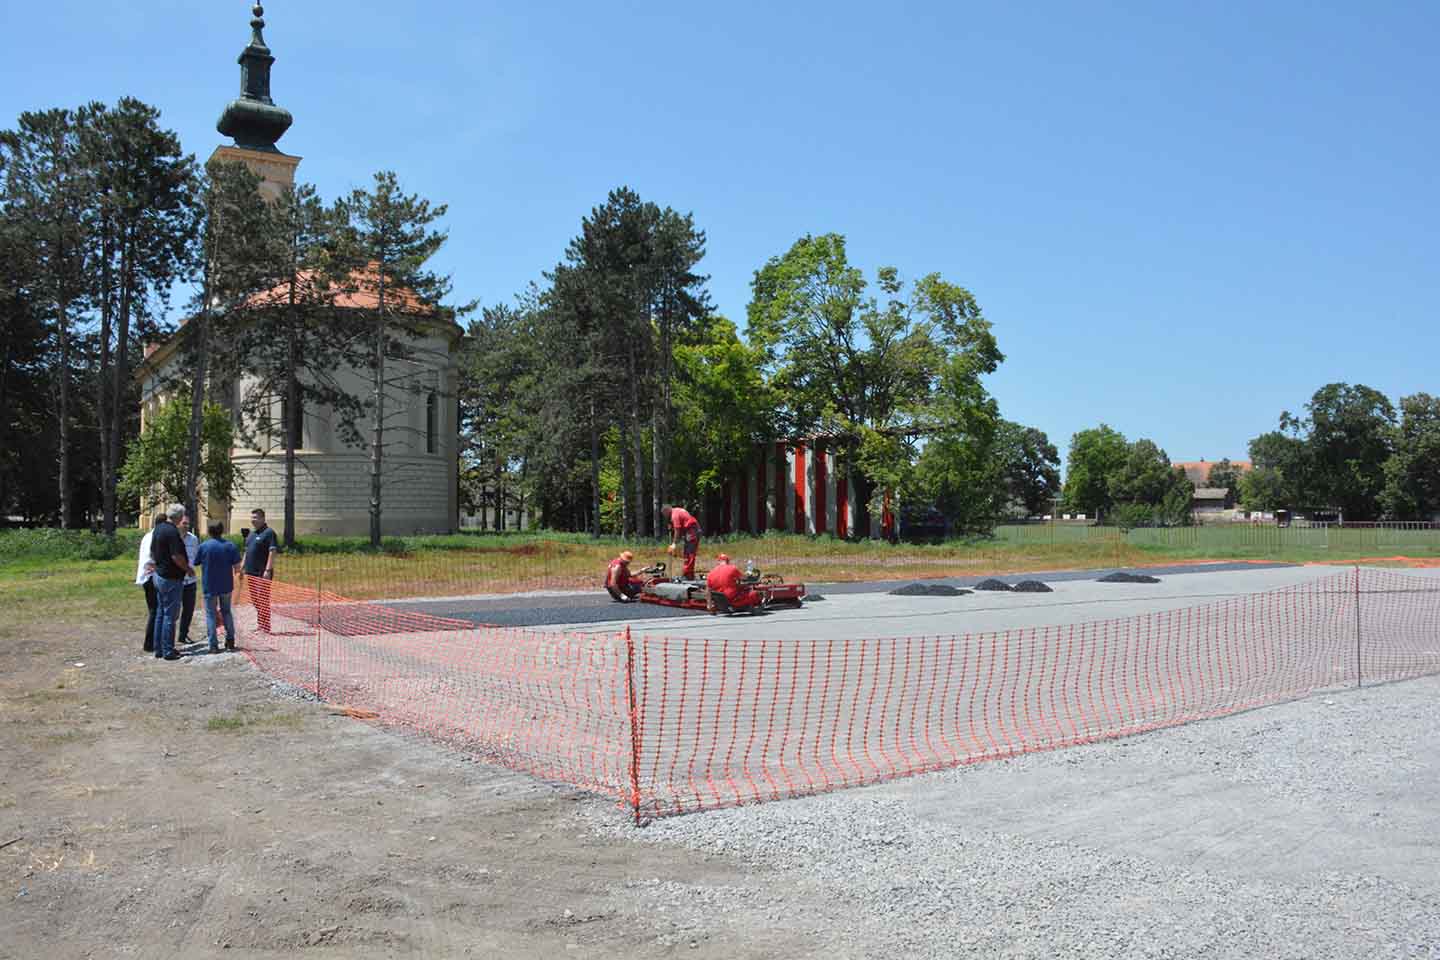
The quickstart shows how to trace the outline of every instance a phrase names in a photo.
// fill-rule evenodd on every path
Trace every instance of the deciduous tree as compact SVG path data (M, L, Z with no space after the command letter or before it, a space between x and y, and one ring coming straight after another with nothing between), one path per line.
M1055 505L1054 500L1061 492L1058 450L1043 431L1009 421L1002 421L997 431L996 454L1007 497L1011 502L1022 504L1027 515L1034 516L1051 512Z
M1408 520L1431 520L1440 514L1440 399L1427 393L1418 393L1401 398L1401 420L1394 434L1393 444L1394 452L1384 465L1385 485L1380 496L1380 502L1387 517Z
M1097 427L1073 434L1068 454L1064 490L1064 504L1067 511L1083 512L1093 516L1109 510L1114 501L1109 482L1110 477L1118 472L1130 457L1130 446L1124 435L1103 423Z

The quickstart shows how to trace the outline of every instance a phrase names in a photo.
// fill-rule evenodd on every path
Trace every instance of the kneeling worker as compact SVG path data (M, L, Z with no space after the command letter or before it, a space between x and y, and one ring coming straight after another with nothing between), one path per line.
M607 572L605 587L614 600L624 602L635 599L641 591L641 582L630 574L629 565L634 559L633 553L627 550L621 552L617 558L610 563Z
M763 601L762 596L756 591L743 583L743 572L734 565L726 554L717 555L718 564L707 575L707 586L712 596L717 594L723 596L732 610L747 609L760 606Z

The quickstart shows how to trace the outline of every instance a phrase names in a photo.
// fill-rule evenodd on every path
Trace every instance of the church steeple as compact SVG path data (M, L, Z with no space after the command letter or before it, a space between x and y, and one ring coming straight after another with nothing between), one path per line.
M271 97L270 84L271 68L275 60L263 38L264 8L258 1L253 8L252 39L238 59L241 70L241 96L227 106L217 125L218 132L233 138L236 146L251 150L279 153L276 143L293 123L293 117L288 111L276 105Z

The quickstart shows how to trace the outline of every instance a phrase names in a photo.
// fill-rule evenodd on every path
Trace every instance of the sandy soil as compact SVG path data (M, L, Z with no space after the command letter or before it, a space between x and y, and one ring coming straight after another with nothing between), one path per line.
M762 882L751 867L665 845L635 844L620 830L607 836L592 829L600 800L473 762L419 738L344 717L278 689L238 655L198 656L167 664L135 650L129 628L60 626L34 626L26 641L0 640L0 845L0 958L321 956L702 957L806 956L812 948L771 930L760 942L742 942L724 925L682 927L632 905L627 891L658 883L723 884Z

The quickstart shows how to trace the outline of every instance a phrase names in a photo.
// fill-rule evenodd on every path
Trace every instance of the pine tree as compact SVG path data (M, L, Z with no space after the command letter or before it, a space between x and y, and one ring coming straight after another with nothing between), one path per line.
M71 391L74 324L85 295L86 250L85 205L90 195L89 172L83 163L79 127L74 112L64 109L22 113L16 130L0 133L0 148L5 154L7 204L22 226L35 266L32 296L42 304L54 331L58 348L53 368L58 438L58 524L67 529L73 521L71 473L72 431Z
M343 238L343 260L350 265L349 284L371 307L364 307L370 329L368 364L371 370L370 419L370 542L377 547L381 540L387 420L396 412L397 394L415 393L419 388L420 348L416 345L427 329L452 322L458 310L442 305L451 292L450 278L427 269L427 264L446 242L447 235L430 227L447 213L447 207L401 191L396 174L387 171L376 174L371 190L356 190L336 207Z
M159 127L160 111L134 98L123 98L113 109L94 103L81 111L81 152L93 192L87 241L90 255L89 294L100 312L98 425L102 440L101 498L106 533L115 531L118 459L129 411L134 408L131 347L164 331L162 323L173 287L203 269L204 259L197 241L202 211L195 158L183 152L176 133Z

